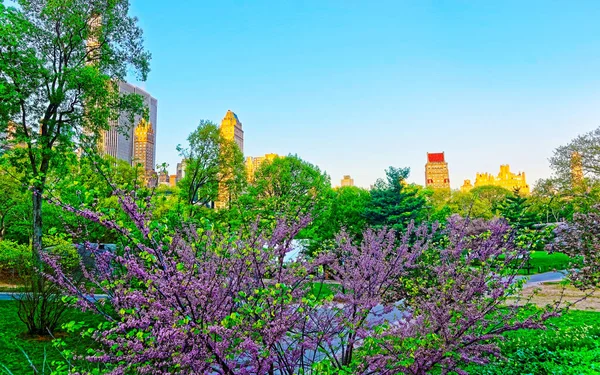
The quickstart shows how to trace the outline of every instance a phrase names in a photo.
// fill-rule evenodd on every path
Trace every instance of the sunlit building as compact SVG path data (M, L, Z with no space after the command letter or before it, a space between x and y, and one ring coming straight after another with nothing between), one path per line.
M354 186L354 181L351 177L350 175L345 175L341 181L341 186L344 187Z
M243 135L242 124L239 120L236 114L229 109L222 121L219 129L222 136L226 139L231 141L235 141L239 148L243 154L243 145L244 139Z
M572 186L576 186L580 185L583 181L583 165L582 156L580 152L574 151L571 155L571 172Z
M460 189L462 192L466 192L470 191L473 187L473 185L470 179L466 179Z
M131 123L129 114L123 112L117 121L111 121L109 130L104 131L100 143L100 148L101 152L134 165L135 151L135 147L134 124L139 124L142 119L139 115L135 115L133 124ZM155 146L157 131L157 100L141 89L126 82L118 82L119 92L123 94L137 94L141 96L149 112L149 123L152 128L154 142L148 151L151 155L152 165L154 165L156 151Z
M243 135L242 124L236 114L230 110L228 110L221 123L219 130L224 139L235 142L243 154ZM214 205L215 209L225 208L231 199L230 194L223 182L219 185L218 198Z
M280 156L274 153L270 153L263 156L255 157L246 157L246 171L248 178L249 183L254 181L255 173L265 161L270 162Z
M445 189L450 190L450 184L448 164L445 160L445 156L444 151L440 153L427 153L427 162L425 166L425 182L426 187L430 187L436 189Z
M495 176L489 173L477 173L474 185L474 187L487 186L498 186L511 191L518 189L520 194L527 195L530 193L530 188L526 181L526 177L525 172L520 172L517 174L510 172L510 165L500 165L500 172ZM470 180L465 180L465 185L464 183L460 190L466 191L471 190L468 188L467 181L470 185Z
M154 164L155 138L152 124L143 119L142 119L135 128L134 133L134 154L133 163L134 165L141 164L144 170L154 170Z

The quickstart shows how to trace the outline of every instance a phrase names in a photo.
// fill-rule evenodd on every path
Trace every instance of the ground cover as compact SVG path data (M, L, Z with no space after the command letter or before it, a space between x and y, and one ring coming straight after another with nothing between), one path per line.
M524 275L528 275L548 272L558 270L562 270L570 268L573 260L567 255L560 253L549 253L545 251L532 251L529 260L522 268L518 270L518 273ZM521 263L519 262L514 265L521 267Z
M507 374L600 374L600 312L582 311L571 311L564 316L552 319L548 322L546 330L525 330L506 334L506 341L500 344L507 361L497 361L487 366L472 366L468 372L472 374L488 375ZM24 336L25 326L17 319L17 307L15 301L0 301L0 363L4 365L14 374L32 374L25 352L38 368L42 368L45 358L47 374L53 361L62 359L57 350L53 348L50 340L37 337L28 337ZM90 343L82 339L76 334L57 333L66 343L68 349L84 354ZM66 320L85 321L93 325L98 324L98 318L92 314L69 310ZM324 296L335 293L335 285L327 283L314 283L313 292ZM560 286L556 284L550 284L545 291L549 295ZM0 369L0 374L8 373Z
M17 317L17 305L14 300L0 301L0 374L12 374L17 375L34 373L25 354L26 354L40 372L45 369L44 373L49 374L52 361L62 360L61 354L52 344L52 340L47 337L29 337L25 334L26 327ZM64 332L55 332L55 336L63 340L67 344L66 348L81 353L85 353L91 342L83 339L76 333L68 334ZM66 313L65 321L82 321L94 326L99 323L99 317L90 313L83 313L75 309L71 309Z
M546 330L524 330L506 333L506 340L500 344L505 360L497 360L490 364L483 366L473 366L467 370L469 374L486 375L512 375L533 374L537 375L556 374L572 375L589 374L600 374L600 312L582 311L571 311L561 317L553 318L548 321Z

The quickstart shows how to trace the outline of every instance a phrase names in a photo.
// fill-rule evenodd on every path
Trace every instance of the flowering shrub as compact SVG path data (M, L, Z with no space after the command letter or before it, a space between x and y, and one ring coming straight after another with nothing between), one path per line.
M244 233L214 233L208 223L202 229L183 224L178 229L149 220L131 196L121 196L120 200L133 225L130 229L92 211L64 207L121 234L124 246L121 252L95 253L96 268L83 270L87 282L77 283L62 269L58 259L47 254L44 259L54 271L47 276L66 290L80 308L102 314L107 320L98 329L85 331L99 344L86 354L89 361L103 364L110 374L335 374L417 374L457 372L467 363L484 363L500 353L494 341L504 332L525 328L539 328L544 320L557 313L556 309L528 312L514 305L506 305L508 297L518 292L520 285L510 264L527 261L528 251L513 246L511 228L501 221L478 223L474 232L468 220L452 217L444 229L410 225L403 234L388 229L367 230L359 244L343 233L338 236L334 251L309 260L284 261L292 240L309 221L306 217L295 222L282 218L272 232L260 232L256 226ZM317 270L326 264L337 284L335 299L315 295L314 282L323 282ZM88 295L100 292L109 296L98 303Z
M554 242L549 246L549 250L556 251L566 254L578 260L577 271L570 274L571 279L578 288L585 290L590 290L600 285L600 206L595 206L591 212L587 213L577 213L573 215L573 221L569 223L565 222L560 223L555 230L556 237Z

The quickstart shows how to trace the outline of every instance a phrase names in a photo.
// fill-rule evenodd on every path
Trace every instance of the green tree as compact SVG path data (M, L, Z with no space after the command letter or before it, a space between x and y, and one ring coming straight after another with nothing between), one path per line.
M305 237L311 240L310 251L312 253L328 247L332 244L335 237L343 229L353 238L360 237L367 224L365 213L366 208L370 201L370 194L368 190L359 187L351 186L332 189L328 189L323 202L324 209L304 231Z
M507 220L512 227L519 229L531 229L540 222L538 215L531 208L531 203L529 199L518 195L512 195L514 196L509 196L502 202L498 206L500 215Z
M32 189L32 252L33 266L42 270L41 253L43 246L43 200L49 178L68 173L66 159L75 157L74 149L95 149L102 130L109 129L111 120L118 120L120 113L128 113L132 124L135 115L144 113L142 98L138 95L120 95L117 82L124 80L127 70L138 73L138 78L145 80L149 69L149 55L142 47L142 31L136 24L136 19L129 16L129 0L123 0L17 0L18 8L8 7L0 3L0 129L7 136L9 151L4 154L13 166L24 173L23 182ZM28 324L30 332L44 334L56 324L56 313L61 312L60 291L52 289L44 279L32 273L31 292L21 299L19 317Z
M129 0L72 0L60 1L38 0L18 0L19 9L0 5L0 106L3 110L0 120L0 132L8 133L14 146L9 153L11 161L21 170L25 171L25 181L32 186L33 218L33 258L35 264L40 265L39 254L42 248L42 199L50 173L59 171L66 155L85 141L94 142L104 129L109 129L109 120L116 120L121 112L128 112L133 116L142 111L142 99L136 95L119 95L117 82L124 79L128 68L133 68L141 79L145 79L148 72L149 54L142 48L142 31L136 24L136 19L129 16Z
M19 177L16 171L7 169L0 169L0 242L4 239L11 224L17 221L18 211L22 206L22 204L25 199L25 195L23 191L22 186L19 181Z
M452 210L448 204L450 200L452 193L449 189L435 189L429 187L421 190L421 193L425 198L427 202L427 221L432 222L446 222L446 219L452 214Z
M600 179L600 127L590 132L578 136L565 145L560 146L556 148L550 160L550 165L555 174L555 178L560 182L563 187L567 187L572 186L572 174L575 160L573 155L577 154L578 159L583 177L595 180Z
M309 215L315 220L323 212L328 191L331 187L329 176L323 172L316 166L295 155L291 155L284 157L278 157L271 161L264 162L255 173L253 183L249 185L246 192L234 203L232 212L234 221L239 224L253 222L258 218L269 225L274 223L279 217L289 217L296 218Z
M242 190L246 181L243 155L236 143L225 139L221 134L216 124L206 120L201 120L199 126L188 137L189 146L185 148L178 146L178 150L185 161L185 176L179 184L181 195L190 206L197 205L204 206L217 200L220 188L227 190L229 198L236 197Z
M374 227L389 227L400 231L404 230L411 221L419 222L423 220L425 216L426 199L420 192L418 187L405 184L410 172L410 168L399 168L389 167L386 171L386 180L379 179L370 193L371 199L365 210L365 216L368 224Z
M490 186L482 186L474 188L467 192L453 192L448 205L452 212L464 217L490 219L498 215L498 207L508 196L513 196L512 192L501 187L489 185Z

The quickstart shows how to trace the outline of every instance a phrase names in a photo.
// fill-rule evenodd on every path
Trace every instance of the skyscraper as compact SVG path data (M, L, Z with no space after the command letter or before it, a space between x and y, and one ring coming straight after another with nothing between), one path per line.
M571 181L573 187L580 186L583 181L583 165L582 156L580 152L574 151L571 155Z
M104 132L100 144L100 148L103 153L122 160L134 165L135 148L134 146L135 138L134 136L135 124L139 124L142 119L140 115L136 115L132 124L127 113L122 113L117 121L112 121L110 125L110 129ZM141 96L149 112L149 121L152 131L154 137L154 141L149 151L152 155L152 168L154 168L155 154L155 146L157 131L157 100L143 90L126 82L119 82L118 85L120 94L137 94Z
M176 181L177 183L182 180L185 176L185 174L186 160L184 159L179 163L177 163L176 168Z
M242 153L243 153L243 135L242 124L235 113L230 110L228 110L220 125L220 133L226 140L233 141L236 143ZM215 209L225 208L231 199L231 195L226 186L227 181L222 180L219 185L218 198L214 205Z
M242 124L239 120L236 114L229 109L226 114L221 123L220 130L222 136L226 139L231 141L235 141L239 148L243 154L243 135Z
M147 122L145 119L141 119L134 131L134 153L133 164L141 164L144 171L154 171L155 159L154 160L155 146L155 138L152 124Z
M425 166L425 173L426 187L431 187L437 189L445 189L450 190L450 185L448 164L445 160L444 152L439 153L427 153L427 162Z

